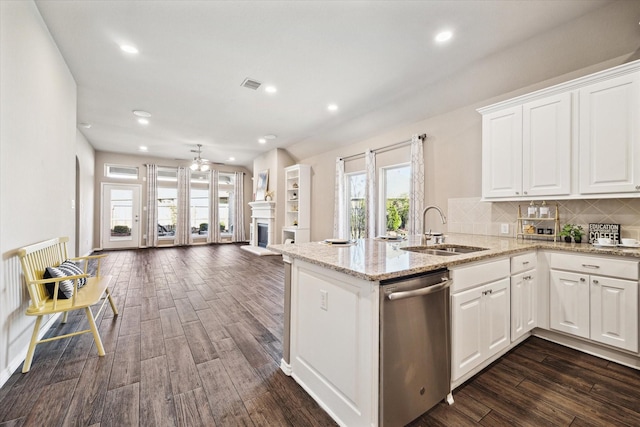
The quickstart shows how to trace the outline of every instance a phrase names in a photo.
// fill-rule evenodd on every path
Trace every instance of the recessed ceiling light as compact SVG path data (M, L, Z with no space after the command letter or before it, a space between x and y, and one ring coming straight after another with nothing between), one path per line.
M137 48L135 46L131 45L120 45L120 49L125 52L131 54L138 54L139 52Z
M145 118L140 118L139 117L138 122L143 125L147 125L149 124L149 120Z
M144 146L139 146L139 151L143 152L147 152L148 151L148 147Z
M235 158L234 157L230 157L229 156L228 161L235 161Z
M264 135L264 139L269 140L273 140L277 138L277 136L272 134L267 134L269 135Z
M336 111L338 110L338 106L335 104L329 104L327 107L328 110L331 111Z
M269 93L275 93L277 92L277 88L274 86L266 86L265 89L266 92Z
M93 126L89 123L84 122L80 123L77 125L85 129L89 129Z
M440 43L450 40L452 38L453 34L451 31L447 30L439 32L435 37L435 40Z
M143 110L133 110L132 112L135 116L140 117L147 118L151 117L151 113L148 112Z
M264 138L259 138L258 141L260 144L264 144L266 143L266 139Z

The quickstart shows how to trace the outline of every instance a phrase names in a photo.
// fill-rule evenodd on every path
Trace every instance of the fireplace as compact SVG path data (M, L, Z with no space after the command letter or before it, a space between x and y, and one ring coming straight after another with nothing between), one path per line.
M275 240L275 209L276 203L272 201L256 201L249 203L252 210L252 221L250 233L250 245L245 246L241 246L241 248L257 255L280 255L267 249L268 245L277 243Z
M266 223L258 223L257 226L257 245L260 247L266 248L269 242L268 239L269 225Z

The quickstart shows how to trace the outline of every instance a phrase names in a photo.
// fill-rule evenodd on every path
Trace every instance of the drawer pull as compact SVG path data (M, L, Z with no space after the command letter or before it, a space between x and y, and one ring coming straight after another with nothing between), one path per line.
M582 266L586 268L599 269L600 267L601 266L589 264L582 264Z
M532 278L532 276L528 275L530 276L526 276L522 278L525 280L531 280Z
M525 265L529 264L529 261L523 261L522 264Z

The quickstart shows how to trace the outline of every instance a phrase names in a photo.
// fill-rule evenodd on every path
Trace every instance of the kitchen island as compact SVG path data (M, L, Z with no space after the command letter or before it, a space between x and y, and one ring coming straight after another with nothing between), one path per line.
M572 244L475 235L449 234L444 245L455 245L485 248L477 252L447 256L430 255L402 249L422 245L418 237L396 242L373 239L362 239L348 245L330 245L317 242L289 245L275 245L268 248L283 254L285 262L290 263L290 305L284 317L290 316L290 325L285 325L284 343L290 337L290 345L284 344L282 371L292 376L340 425L357 426L379 426L380 282L419 275L443 269L451 270L454 285L484 274L502 274L501 281L508 283L500 300L508 305L497 313L507 318L506 329L499 338L500 346L492 349L492 353L465 370L458 378L452 378L451 389L525 339L531 334L529 330L510 340L510 298L509 287L510 263L523 257L542 257L540 265L545 271L539 277L535 298L549 302L548 257L560 253L574 253L597 259L621 260L631 266L628 270L635 273L636 289L640 249L599 249L587 244ZM632 366L640 364L638 353L621 352L602 347L603 356ZM533 325L545 331L549 329L549 303L537 306L540 322ZM454 323L454 359L452 363L456 370L456 327ZM598 354L590 348L570 342L565 344ZM634 317L637 339L637 292L633 294L636 308ZM463 328L473 327L473 321L464 320ZM458 351L466 362L467 358L464 349ZM480 275L468 267L479 266ZM461 295L474 290L465 288ZM488 285L478 279L483 288ZM483 293L491 293L488 287Z

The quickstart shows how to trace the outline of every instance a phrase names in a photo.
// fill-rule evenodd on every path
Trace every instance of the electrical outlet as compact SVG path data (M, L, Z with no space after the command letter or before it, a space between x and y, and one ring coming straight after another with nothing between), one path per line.
M320 308L326 311L328 310L328 292L325 290L320 290Z
M508 223L505 223L501 224L501 229L500 229L501 234L509 234L509 225Z

